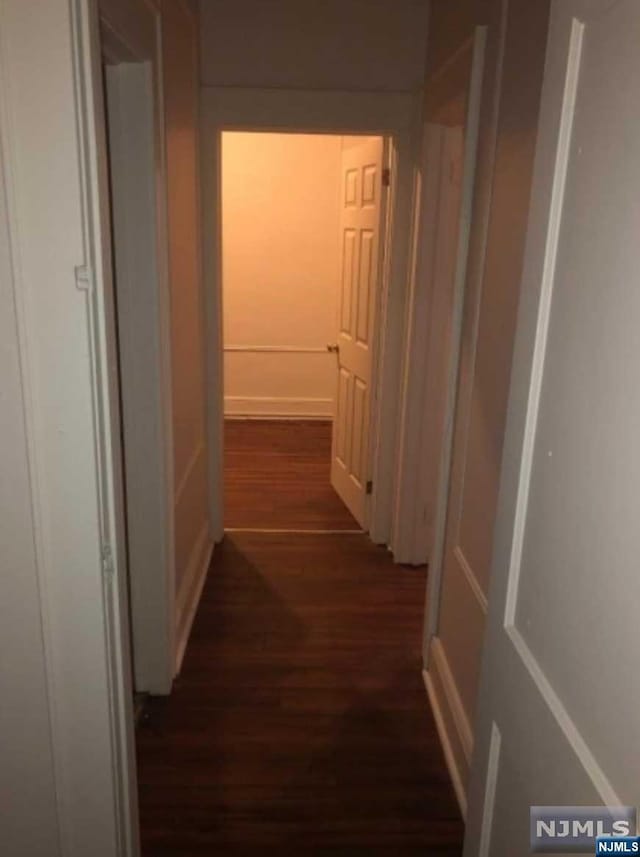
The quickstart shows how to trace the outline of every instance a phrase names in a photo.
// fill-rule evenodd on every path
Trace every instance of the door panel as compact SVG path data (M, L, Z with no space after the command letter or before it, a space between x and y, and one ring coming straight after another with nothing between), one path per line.
M465 292L449 474L445 509L440 508L438 518L445 530L438 529L432 565L441 568L440 598L433 598L429 609L438 614L430 629L427 682L443 689L435 703L440 709L457 713L446 721L445 742L456 748L455 757L462 760L452 775L463 798L467 788L488 597L488 582L514 337L527 226L548 24L549 3L510 0L494 5L494 15L489 28L483 114L479 146L478 173Z
M340 331L348 336L351 329L352 308L351 293L351 288L354 278L354 268L356 260L355 243L357 236L356 230L347 228L343 232L342 261L341 302L341 322Z
M370 137L343 147L342 161L341 216L340 231L342 266L338 343L338 378L333 438L331 483L361 525L366 528L366 485L368 478L369 451L368 444L372 372L372 342L379 275L379 243L381 211L383 138Z
M632 0L555 0L552 12L530 225L524 270L492 575L492 587L465 855L511 857L528 854L528 813L530 804L640 804L640 782L637 777L640 730L635 712L640 701L637 673L637 559L640 549L637 507L640 494L640 397L640 340L637 334L640 305L638 284L640 217L640 122L636 105L640 84L640 6Z

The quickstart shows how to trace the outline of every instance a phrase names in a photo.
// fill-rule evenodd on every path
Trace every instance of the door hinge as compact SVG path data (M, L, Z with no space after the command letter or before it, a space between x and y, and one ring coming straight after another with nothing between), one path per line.
M388 166L382 169L382 187L389 187L391 182L391 170Z
M113 553L110 543L103 543L101 551L102 561L102 567L103 575L111 580L113 576L115 569Z
M368 480L366 484L366 494L371 496L373 487L373 482L372 480Z

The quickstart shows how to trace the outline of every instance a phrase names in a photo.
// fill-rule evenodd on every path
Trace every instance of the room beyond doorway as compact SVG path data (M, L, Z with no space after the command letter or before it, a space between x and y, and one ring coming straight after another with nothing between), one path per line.
M386 206L384 171L385 140L382 136L224 131L221 143L221 221L224 363L225 466L225 529L366 530L372 482L371 425L376 383L375 364Z

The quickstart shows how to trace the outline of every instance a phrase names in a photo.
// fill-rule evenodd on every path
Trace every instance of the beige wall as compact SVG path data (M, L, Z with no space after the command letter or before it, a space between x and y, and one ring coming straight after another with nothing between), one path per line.
M492 83L495 74L501 2L494 0L489 8L489 31L478 161L463 328L444 557L438 633L429 646L429 675L462 792L466 789L473 737L473 728L489 587L489 576L513 342L526 231L545 49L548 2L532 4L522 0L509 1L502 81L496 138L489 119ZM429 74L437 73L437 61L442 63L471 35L474 23L484 23L485 4L470 1L456 4L458 15L452 14L452 5L435 0L430 30L431 56ZM483 239L483 218L487 225L486 245Z
M427 25L427 0L327 0L266 2L262 0L200 0L202 31L201 73L203 85L221 86L295 88L309 89L405 91L418 90L423 81Z
M335 378L335 357L326 351L326 344L336 339L336 296L338 273L338 207L341 137L328 135L224 133L222 150L223 274L225 364L225 413L234 415L331 417Z
M183 642L194 597L210 545L209 529L205 416L203 327L204 323L200 259L198 168L198 54L197 24L190 6L183 0L162 0L162 20L169 236L169 255L171 294L171 338L174 456L175 512L175 547L178 645Z
M0 576L2 580L2 596L0 600L0 684L3 700L0 706L0 734L2 738L2 763L0 767L0 793L2 797L2 851L8 855L29 854L35 857L58 854L54 778L50 740L50 717L39 599L39 587L35 547L37 539L33 518L23 394L13 276L9 247L3 166L0 161L0 340L1 344L0 377L0 448L2 452L0 487Z

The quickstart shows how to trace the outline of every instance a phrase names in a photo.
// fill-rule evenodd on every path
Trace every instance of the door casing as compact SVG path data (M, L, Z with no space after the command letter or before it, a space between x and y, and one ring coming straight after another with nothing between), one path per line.
M146 4L130 3L124 11L112 0L99 0L102 51L107 63L105 72L108 109L109 157L111 177L114 260L124 448L130 605L135 690L168 695L175 673L175 572L173 486L170 302L166 232L166 191L163 135L161 53L157 16Z
M435 113L436 117L425 116L424 137L416 179L416 197L405 364L403 380L403 407L399 440L398 465L399 476L394 511L392 542L397 561L413 564L429 563L430 606L438 603L439 563L437 559L438 531L443 526L441 504L449 489L448 462L460 347L463 307L475 180L478 131L487 28L478 26L473 36L439 72L437 82L428 94L429 100L438 102L438 108L427 103L425 113ZM443 286L434 282L439 222L433 200L437 198L438 170L434 170L434 157L438 157L439 133L445 126L438 123L437 112L446 113L451 100L465 100L461 86L466 88L466 111L462 173L455 258L447 299L450 304L448 350L442 364L449 367L445 377L435 380L430 356L430 317ZM428 443L441 445L439 450L429 448ZM441 426L433 426L439 415ZM445 320L438 317L434 324Z
M368 515L369 534L375 543L390 543L396 480L396 458L401 392L400 378L404 359L408 261L414 185L415 144L420 102L413 94L319 92L211 87L202 87L201 92L201 185L203 216L203 269L205 289L207 334L206 341L211 529L217 542L223 537L222 492L224 399L223 394L222 279L221 253L222 219L221 196L221 147L223 131L256 131L379 135L389 138L390 195L383 239L387 249L380 286L379 314L375 337L374 392L371 403L370 470L373 482Z

